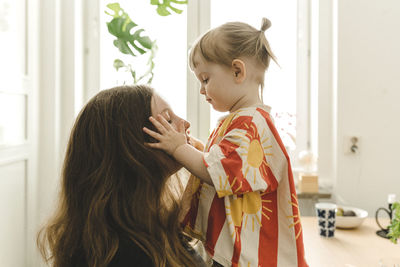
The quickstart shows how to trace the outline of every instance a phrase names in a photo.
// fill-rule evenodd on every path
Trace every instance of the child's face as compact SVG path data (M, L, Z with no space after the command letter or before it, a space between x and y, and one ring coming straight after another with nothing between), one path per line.
M235 73L231 68L214 63L205 61L201 56L197 54L194 58L196 63L196 67L194 68L194 72L197 78L201 84L200 90L200 94L203 94L208 102L212 105L215 110L222 112L231 111L232 107L238 100L242 91L243 90L234 90L238 89L234 79Z

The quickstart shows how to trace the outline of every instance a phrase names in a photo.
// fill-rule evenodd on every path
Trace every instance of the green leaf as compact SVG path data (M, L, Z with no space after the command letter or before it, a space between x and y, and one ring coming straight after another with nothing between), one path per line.
M186 4L189 2L187 0L181 1L175 0L171 0L172 3L182 4Z
M175 12L175 13L180 14L184 11L179 9L178 9L172 6L169 6L169 8Z
M167 16L171 14L166 8L162 6L158 6L157 11L157 13L161 16Z
M107 25L109 33L118 38L112 43L124 54L128 54L133 56L137 56L136 55L133 50L135 50L141 54L143 54L150 50L151 50L152 40L147 36L141 36L141 33L145 30L141 29L136 30L132 35L131 30L138 25L132 21L127 13L122 9L118 3L113 3L106 6L115 13L113 14L108 14L114 17ZM135 42L136 42L144 48L139 47Z
M106 5L106 7L110 8L108 9L117 10L115 11L121 10L120 4L116 2L117 3L111 3Z
M136 40L144 47L148 49L151 49L152 47L152 43L151 39L147 36L145 36L141 37L140 34L145 30L143 29L138 29L132 36L132 38Z
M138 83L137 82L136 76L136 72L134 71L130 68L130 72L132 77L134 81L134 84Z
M123 61L119 59L115 59L113 64L114 68L118 71L120 68L125 67L126 67L125 63Z
M120 11L122 10L119 3L111 3L106 6L113 11L114 11L114 14L111 14L106 11L106 14L108 14L114 17L118 17L120 15Z
M115 40L114 39L113 45L114 43L114 46L118 48L120 52L122 52L124 54L129 54L133 56L136 56L132 51L126 42L122 41L119 39Z
M164 0L163 3L158 2L160 1L153 0L151 2L152 5L157 5L157 13L161 16L167 16L171 14L171 13L168 9L172 10L173 11L178 14L180 14L184 11L172 6L171 3L178 4L186 4L189 2L187 1L168 0Z
M128 38L131 36L130 31L133 28L138 25L133 22L124 18L114 18L109 22L107 23L108 29L109 32L113 35L119 38Z
M146 78L149 85L155 76L153 71L155 66L154 59L158 49L156 42L151 40L148 36L141 36L145 29L136 29L132 34L134 28L138 25L131 20L129 16L121 7L118 3L112 3L107 5L110 11L105 11L105 13L111 16L112 20L107 23L108 31L117 38L113 42L114 46L118 48L121 53L136 56L135 50L140 54L144 54L148 53L147 68L143 75L137 78L138 73L134 70L130 64L125 64L121 59L114 59L114 67L117 71L121 68L125 68L126 71L130 73L135 84ZM161 1L157 0L151 0L151 5L157 5L157 13L162 16L167 16L171 14L170 10L178 14L182 13L183 11L170 5L171 3L178 4L187 4L188 1L170 0L165 0Z
M150 50L152 47L152 43L151 39L147 36L140 36L144 29L140 29L136 30L133 34L130 33L131 29L138 25L133 22L129 18L114 18L109 22L107 23L108 31L117 38L114 42L114 44L121 52L125 54L129 54L133 56L136 56L130 47L132 47L141 54L148 52L144 49ZM135 40L136 41L146 49L139 48L135 43Z

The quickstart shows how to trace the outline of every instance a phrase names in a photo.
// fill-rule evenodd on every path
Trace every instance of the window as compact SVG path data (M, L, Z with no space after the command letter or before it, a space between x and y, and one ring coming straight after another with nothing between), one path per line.
M27 84L26 38L25 19L17 19L25 15L25 5L24 1L5 1L0 1L0 37L2 41L2 48L0 51L1 64L0 62L0 73L6 74L2 76L2 83L0 86L0 150L3 145L9 146L18 145L26 141L27 125L27 96L28 92L27 88Z
M151 5L149 1L140 1L120 0L118 2L122 8L138 26L132 29L134 31L141 28L144 29L141 36L149 36L152 40L156 40L158 47L158 51L155 58L154 78L151 84L155 89L173 108L175 113L179 114L181 117L186 118L186 86L187 52L186 44L187 34L186 19L187 5L174 5L178 8L183 10L182 14L178 14L174 13L169 16L161 16L157 14L155 5ZM100 8L100 53L101 57L100 64L101 68L100 87L104 89L119 85L126 83L131 84L133 80L128 73L125 73L121 70L117 72L113 66L114 59L122 59L125 63L138 64L142 67L146 62L147 58L139 58L135 59L131 56L123 56L113 44L114 37L108 31L106 24L112 18L103 11L107 10L106 4L116 1L102 1Z
M296 136L301 135L301 131L296 133L297 104L298 92L304 89L298 87L297 78L298 38L298 27L303 27L308 25L298 25L298 1L279 1L253 0L245 2L240 0L221 0L217 1L211 1L211 27L215 27L230 21L240 21L248 23L257 29L261 28L261 21L264 16L272 22L272 27L266 31L266 36L270 44L271 48L277 59L279 66L272 61L265 77L265 86L263 94L263 98L264 103L272 107L271 114L275 118L275 122L285 145L292 153L296 148ZM211 115L210 126L214 128L218 118L224 113L221 113L211 110Z
M289 1L257 0L245 1L235 0L192 0L186 5L177 6L184 10L182 14L173 14L165 17L159 16L156 12L156 6L151 5L149 1L138 1L120 0L120 5L130 16L133 21L146 31L142 33L157 41L159 49L155 59L154 79L152 85L171 105L178 115L190 120L193 134L205 141L210 129L214 128L218 118L223 115L213 110L209 111L209 107L202 97L197 97L199 85L192 73L185 75L188 71L187 58L188 53L187 46L199 35L205 32L208 28L217 26L229 21L243 21L259 29L264 16L272 21L272 27L266 31L266 36L277 59L279 66L272 61L266 74L264 93L264 103L272 107L272 115L283 140L290 153L296 153L301 150L307 149L309 141L309 74L309 61L308 0ZM101 68L100 81L101 88L108 88L125 83L131 83L132 78L115 70L113 66L114 59L123 58L122 54L113 46L113 36L107 32L106 22L110 21L111 17L105 14L106 6L111 1L102 1L100 8L100 64ZM128 61L133 59L125 57Z

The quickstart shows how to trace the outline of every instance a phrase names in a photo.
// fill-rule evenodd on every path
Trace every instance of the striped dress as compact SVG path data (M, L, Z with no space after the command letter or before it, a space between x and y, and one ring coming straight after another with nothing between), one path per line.
M240 109L221 119L218 126L211 134L205 149L204 162L213 182L213 187L191 176L185 194L191 197L190 208L184 217L183 226L187 233L203 241L206 250L213 259L224 266L259 267L270 266L308 266L305 260L302 233L298 203L289 158L287 153L270 116L268 107L263 106Z

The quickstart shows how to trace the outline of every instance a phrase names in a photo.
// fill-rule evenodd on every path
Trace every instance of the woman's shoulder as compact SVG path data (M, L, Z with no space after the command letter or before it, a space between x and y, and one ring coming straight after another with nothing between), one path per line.
M150 257L133 241L128 238L120 238L119 248L118 248L117 252L112 260L108 266L109 267L129 267L134 266L153 267L154 265Z

